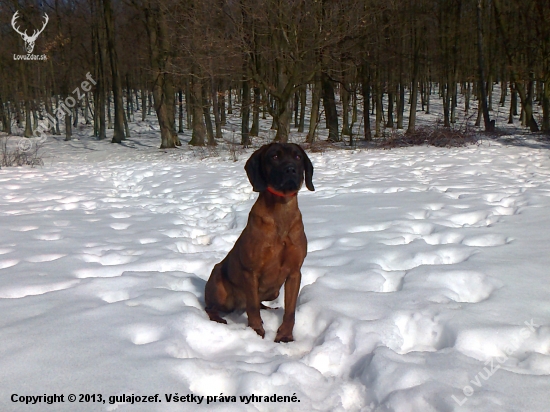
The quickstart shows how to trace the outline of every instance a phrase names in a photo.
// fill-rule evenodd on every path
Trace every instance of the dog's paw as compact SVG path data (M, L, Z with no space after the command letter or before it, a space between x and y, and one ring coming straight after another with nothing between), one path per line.
M259 326L250 325L249 323L249 327L250 327L254 330L255 330L258 335L262 337L262 339L263 339L265 335L265 331L261 323Z
M217 312L207 310L207 313L211 321L215 321L215 322L223 324L227 324L227 321L220 316Z
M258 328L253 328L256 332L258 335L262 337L262 340L265 336L265 331L263 327L261 326Z
M293 336L292 334L287 334L277 333L277 335L275 339L275 342L278 343L282 342L285 343L292 342L294 341Z

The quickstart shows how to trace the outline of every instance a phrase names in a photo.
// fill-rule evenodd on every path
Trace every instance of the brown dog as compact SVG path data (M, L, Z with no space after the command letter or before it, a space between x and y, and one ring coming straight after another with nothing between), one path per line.
M292 333L295 322L295 312L301 277L300 270L307 252L307 241L297 201L297 194L304 180L308 189L314 191L312 182L313 166L303 149L295 144L272 143L256 150L244 166L254 191L261 192L251 210L246 227L225 259L214 267L205 289L206 310L211 320L222 323L227 323L219 314L245 308L248 318L248 325L252 328L263 338L265 334L259 308L266 309L261 301L271 301L277 298L281 287L285 283L285 310L282 323L277 332L275 342L289 342L294 340Z

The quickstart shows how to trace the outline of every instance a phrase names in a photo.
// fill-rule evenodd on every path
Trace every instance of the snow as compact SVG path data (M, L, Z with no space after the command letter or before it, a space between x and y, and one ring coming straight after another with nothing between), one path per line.
M242 230L256 197L242 168L253 148L237 153L236 163L227 151L157 150L158 136L147 123L133 123L136 137L119 146L85 137L67 143L50 137L45 145L44 167L0 169L0 409L4 411L372 411L548 411L550 380L550 253L550 158L548 150L535 145L506 143L490 140L464 148L415 147L392 150L332 150L309 154L313 163L316 192L300 191L299 201L309 242L296 315L295 343L273 343L284 310L262 310L266 337L262 340L247 324L246 314L228 314L228 326L209 321L204 309L203 288L213 266L226 255ZM64 394L64 403L25 405L25 396ZM251 402L251 395L296 397L299 402ZM156 396L162 402L131 404L130 395ZM95 402L78 402L80 394L96 395ZM166 396L177 395L187 402L168 402ZM269 306L283 307L282 295ZM69 403L68 394L77 394L77 403Z

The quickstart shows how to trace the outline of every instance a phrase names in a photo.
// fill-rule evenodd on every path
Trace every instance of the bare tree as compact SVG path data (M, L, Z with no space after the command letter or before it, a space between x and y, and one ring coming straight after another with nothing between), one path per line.
M125 136L124 123L124 110L122 94L122 87L118 64L117 53L115 43L115 34L113 10L111 0L102 0L103 4L105 24L108 50L111 67L115 114L114 131L112 142L115 143L121 143L123 139L130 136Z

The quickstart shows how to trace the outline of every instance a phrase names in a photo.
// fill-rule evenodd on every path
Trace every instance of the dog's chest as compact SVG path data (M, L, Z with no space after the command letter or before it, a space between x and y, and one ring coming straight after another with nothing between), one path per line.
M307 247L306 240L303 231L289 230L281 232L282 236L276 235L271 239L264 255L262 272L264 276L275 277L281 277L284 279L293 271L299 270L305 257L305 251Z

